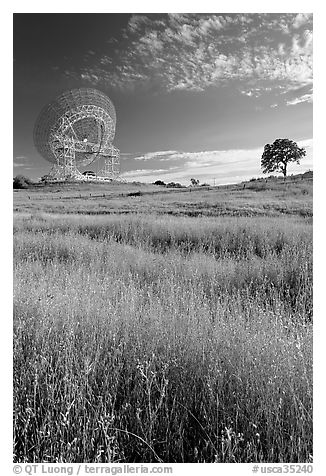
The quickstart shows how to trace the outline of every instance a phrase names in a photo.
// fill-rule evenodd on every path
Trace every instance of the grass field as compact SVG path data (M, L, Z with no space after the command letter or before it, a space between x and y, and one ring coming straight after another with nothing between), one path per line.
M219 187L208 187L169 189L157 186L140 184L94 184L90 183L78 184L72 184L64 187L55 184L42 187L36 187L26 190L19 190L14 192L14 212L39 212L85 214L97 215L142 213L149 214L167 214L175 216L262 216L299 215L305 217L312 216L312 178L306 178L302 176L296 176L285 181L281 179L275 180L259 180L243 184L231 185Z
M79 189L59 186L14 192L14 458L16 462L309 462L312 457L312 179L293 181L259 181L236 186L206 189L170 191L151 186L106 184L97 188L88 184Z

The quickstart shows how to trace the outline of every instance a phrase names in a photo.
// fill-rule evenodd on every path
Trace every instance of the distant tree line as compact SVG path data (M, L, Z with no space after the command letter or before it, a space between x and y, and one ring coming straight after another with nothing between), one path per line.
M169 188L182 188L183 186L179 183L174 182L170 182L166 184L165 182L161 180L158 180L153 183L154 185L163 186Z
M170 182L166 184L165 182L161 180L158 180L153 183L154 185L163 186L169 188L181 188L184 186L179 183L174 182ZM199 185L200 182L198 179L192 178L190 180L190 186L199 186ZM208 186L210 185L206 183L202 183L200 186Z

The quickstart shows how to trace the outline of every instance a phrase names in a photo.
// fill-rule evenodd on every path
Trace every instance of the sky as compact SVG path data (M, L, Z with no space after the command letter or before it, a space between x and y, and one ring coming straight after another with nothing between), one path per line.
M33 145L33 127L40 110L63 91L81 87L93 87L107 94L114 103L118 115L114 145L121 150L121 176L128 181L152 182L156 180L173 181L188 185L192 176L204 183L234 183L262 175L260 161L264 146L278 138L289 138L306 148L307 154L300 166L290 165L288 173L300 173L312 168L312 13L176 14L92 14L14 13L14 30L13 105L14 127L13 147L14 175L23 174L35 179L48 172L51 165L40 156Z

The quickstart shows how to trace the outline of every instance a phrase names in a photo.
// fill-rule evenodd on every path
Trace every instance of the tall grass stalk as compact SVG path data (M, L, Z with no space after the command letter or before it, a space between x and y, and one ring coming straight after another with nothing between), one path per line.
M312 455L312 267L311 226L306 220L256 219L185 219L144 217L72 218L37 217L18 220L15 225L14 356L15 461L24 462L284 462L306 462Z

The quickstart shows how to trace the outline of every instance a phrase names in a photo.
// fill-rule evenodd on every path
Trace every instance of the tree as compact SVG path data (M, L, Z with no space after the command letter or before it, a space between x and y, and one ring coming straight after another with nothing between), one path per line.
M18 175L14 177L13 182L13 188L16 189L27 189L32 182L31 181L29 178L22 175Z
M293 162L300 164L300 159L306 155L306 151L304 148L300 148L295 142L288 139L276 139L273 144L267 144L265 145L263 154L261 158L261 166L264 174L265 173L275 172L274 171L283 173L284 179L287 174L287 167L288 163Z
M166 185L169 188L182 188L182 185L180 183L170 182Z
M194 178L191 178L190 181L192 186L196 186L199 185L199 180Z
M158 180L154 182L154 185L165 186L166 185L163 181L159 180Z

